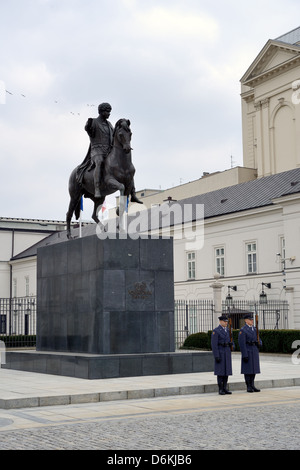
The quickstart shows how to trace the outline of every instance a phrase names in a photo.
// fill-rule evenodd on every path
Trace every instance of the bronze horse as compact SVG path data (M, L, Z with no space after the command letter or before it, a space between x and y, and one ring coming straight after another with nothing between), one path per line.
M104 231L104 225L99 221L98 212L104 201L106 196L111 194L119 190L121 203L118 214L120 218L124 215L125 206L123 196L130 196L134 187L134 179L135 169L132 163L131 154L131 139L132 133L130 127L130 121L126 119L121 119L116 122L113 137L113 142L111 151L105 159L101 177L100 188L101 198L95 198L94 193L95 193L93 173L87 166L79 183L78 177L78 170L82 165L77 166L72 172L69 179L69 187L70 201L68 211L66 216L67 226L67 237L71 239L71 221L74 211L78 221L80 214L81 196L89 198L94 202L94 208L92 218Z

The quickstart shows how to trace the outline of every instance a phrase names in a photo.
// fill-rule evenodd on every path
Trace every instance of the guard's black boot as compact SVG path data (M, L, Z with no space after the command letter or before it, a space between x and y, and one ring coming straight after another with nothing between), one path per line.
M253 392L260 392L260 389L257 389L254 385L254 380L255 376L254 374L251 378L251 385Z
M252 393L253 393L253 390L251 384L251 377L250 379L249 375L245 375L245 380L247 388L247 392Z
M228 378L226 375L223 379L223 389L226 395L227 394L231 394L233 393L229 391L227 386Z
M223 378L222 376L218 376L217 378L219 390L219 394L221 395L225 395L224 387L223 382Z

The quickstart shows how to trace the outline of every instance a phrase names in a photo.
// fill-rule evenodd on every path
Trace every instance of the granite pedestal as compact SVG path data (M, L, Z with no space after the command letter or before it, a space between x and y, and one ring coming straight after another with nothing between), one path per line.
M174 291L173 268L173 240L160 238L116 239L108 238L101 240L95 235L46 246L38 250L37 261L37 344L36 351L28 351L21 353L8 353L6 367L23 370L93 379L103 378L193 372L213 370L212 353L175 353L174 334Z
M171 239L109 239L101 240L96 236L90 236L38 249L37 272L37 350L105 354L126 354L174 351L174 292L173 269L173 245Z

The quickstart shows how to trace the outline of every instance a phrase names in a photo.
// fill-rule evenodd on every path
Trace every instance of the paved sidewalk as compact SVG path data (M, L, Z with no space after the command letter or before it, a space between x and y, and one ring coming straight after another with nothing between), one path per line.
M30 407L101 402L105 401L150 398L170 396L217 392L216 378L212 372L121 378L90 380L27 372L18 371L7 369L0 369L0 409L13 409ZM283 356L260 354L261 374L256 376L255 385L262 389L266 388L300 386L300 364L293 364L291 356ZM229 379L229 390L245 390L244 378L240 371L240 353L233 353L233 374Z

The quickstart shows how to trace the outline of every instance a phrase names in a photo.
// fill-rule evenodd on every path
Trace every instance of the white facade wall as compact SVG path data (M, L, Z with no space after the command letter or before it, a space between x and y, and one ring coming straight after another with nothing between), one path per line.
M12 262L12 296L16 297L35 296L37 289L36 263L36 257L32 257L30 258L25 258L24 260L16 262Z
M26 292L30 295L36 295L36 261L28 260L25 259L21 262L16 263L10 261L13 257L34 245L49 235L53 231L59 230L64 227L64 222L20 219L6 219L0 217L0 298L9 298L11 295L21 297L27 295Z
M32 264L32 260L27 260L26 258L21 262L16 263L10 262L11 256L12 242L13 244L13 254L15 255L23 251L41 240L49 234L42 234L31 232L18 232L13 233L9 231L10 241L5 236L7 243L2 246L2 253L6 259L2 264L5 278L4 282L0 286L0 297L9 298L11 294L14 297L22 297L28 295L36 295L36 259ZM1 238L2 240L3 233L1 233Z
M230 294L237 300L259 300L259 296L262 290L262 283L271 283L271 289L264 289L269 299L280 300L288 300L290 307L289 325L300 329L300 196L288 196L277 201L276 205L205 220L204 243L202 248L195 251L196 271L195 280L188 280L186 240L174 240L175 294L175 299L208 299L213 297L212 286L216 272L215 255L215 248L224 247L225 267L225 274L218 279L224 286L221 299L225 300L229 286L237 285L237 291ZM257 270L255 274L247 274L247 260L246 245L253 242L257 245ZM286 259L285 264L285 274L283 276L281 258L276 254L281 252L281 245L283 237L285 241L285 256L294 260Z

